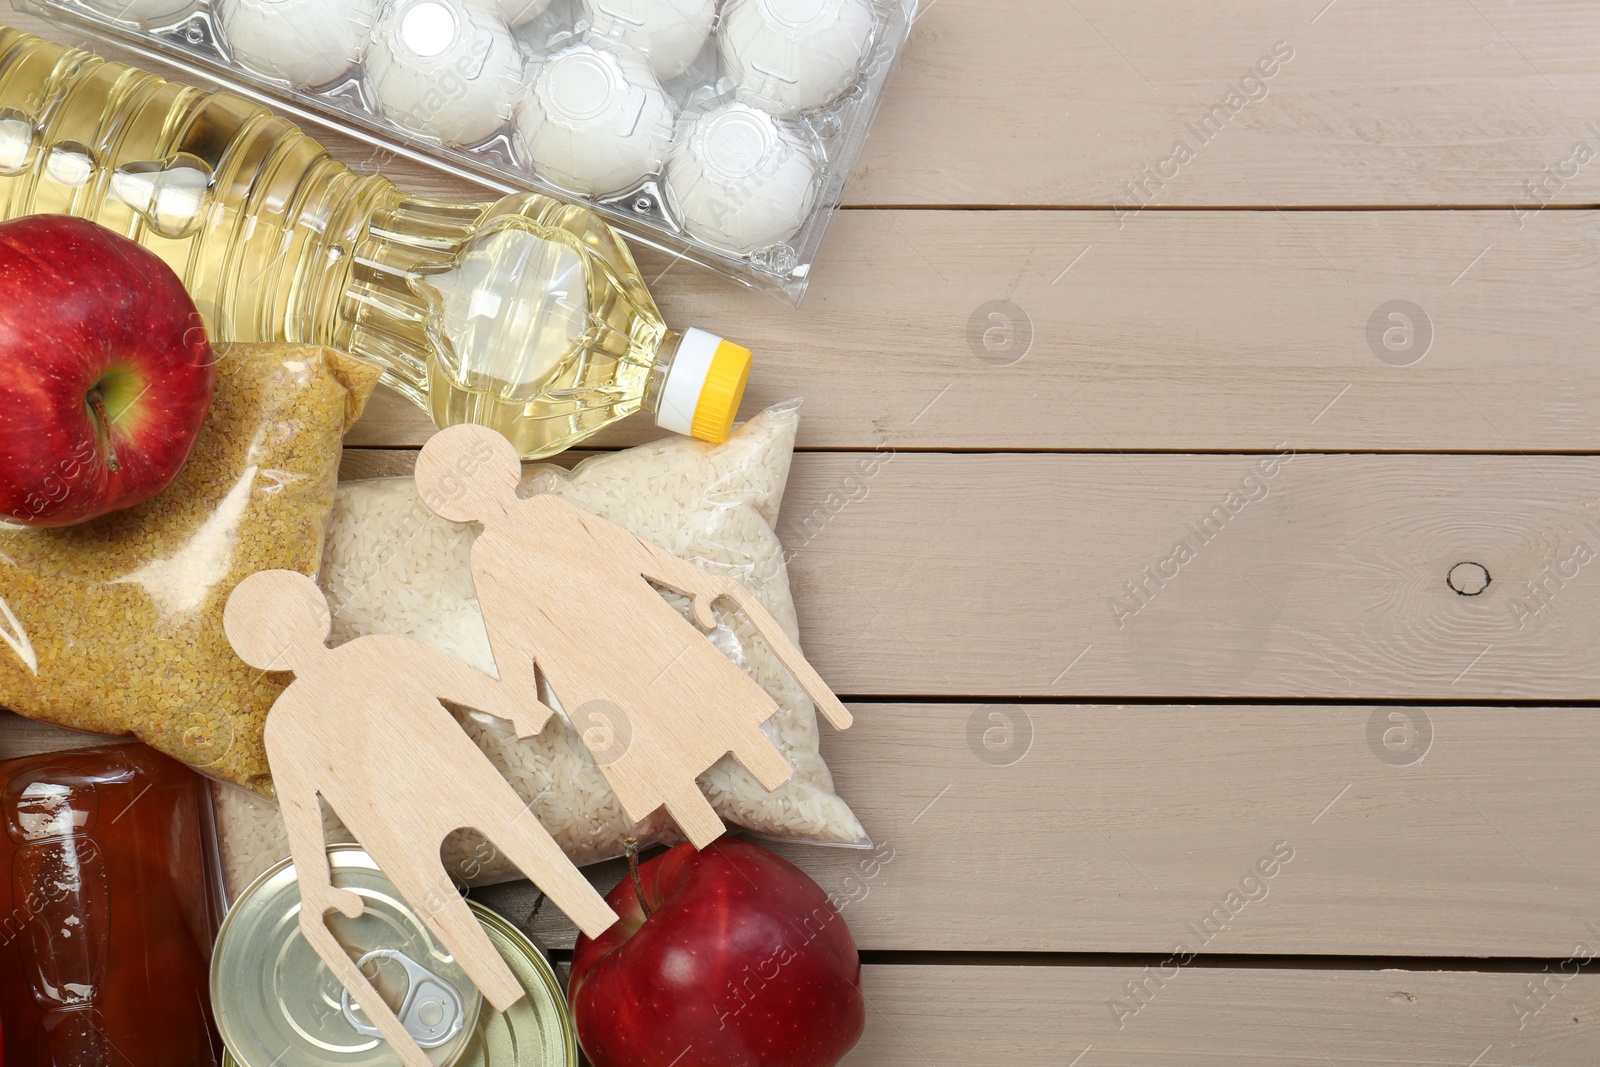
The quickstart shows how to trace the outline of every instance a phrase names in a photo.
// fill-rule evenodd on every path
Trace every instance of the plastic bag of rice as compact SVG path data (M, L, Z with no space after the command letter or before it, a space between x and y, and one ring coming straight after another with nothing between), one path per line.
M717 447L682 437L588 459L569 472L544 464L525 470L522 494L554 493L709 571L739 580L797 640L798 628L781 545L774 530L791 460L798 419L798 403L770 408ZM490 674L496 671L470 573L470 548L477 529L439 519L422 503L410 478L388 478L340 486L320 577L332 609L334 643L377 632L407 636L439 648ZM698 784L727 823L758 834L841 845L869 843L860 822L837 795L820 751L814 706L741 613L723 612L710 640L770 693L781 709L764 727L796 771L786 784L770 794L729 757L701 776ZM628 821L580 737L562 714L554 717L538 737L523 741L501 720L469 711L464 725L575 863L590 863L620 855L629 836L643 843L678 841L677 830L661 811L639 826ZM272 803L231 789L219 797L224 859L234 890L288 852L280 820ZM446 863L463 883L482 885L520 876L481 837L463 831L446 842ZM662 593L687 615L688 601ZM559 707L547 689L541 696L551 707ZM329 833L343 832L330 816Z

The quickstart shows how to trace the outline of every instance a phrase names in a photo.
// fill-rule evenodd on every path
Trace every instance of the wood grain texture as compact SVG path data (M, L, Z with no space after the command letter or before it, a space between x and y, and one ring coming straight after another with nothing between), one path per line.
M1594 324L1600 316L1600 217L1592 212L1548 211L1520 225L1510 212L1151 213L1121 232L1104 217L1069 212L846 212L834 225L807 302L797 311L708 274L640 255L669 322L706 327L754 347L757 364L743 409L747 418L773 402L806 396L800 443L807 448L1174 450L1271 449L1288 442L1303 450L1456 450L1501 452L1592 449L1600 437L1600 367L1593 355ZM427 414L382 389L349 440L355 445L417 446L434 430ZM1409 351L1378 358L1368 332L1377 309L1398 299L1421 309ZM633 444L663 435L641 416L596 439L599 445Z
M1583 841L1600 791L1591 773L1600 753L1592 710L1560 708L1000 705L857 705L855 729L822 742L842 795L849 798L878 844L873 852L780 846L844 905L846 917L863 949L1170 953L1180 942L1209 955L1296 953L1566 958L1581 940L1600 948L1600 867ZM99 740L0 714L0 760ZM474 891L516 919L532 910L536 894L524 883ZM577 931L553 908L545 906L534 930L548 946L570 947ZM1295 851L1271 878L1260 878L1258 864L1281 840ZM1232 892L1258 895L1222 925L1213 913ZM586 871L606 891L622 876L620 863ZM1389 743L1385 762L1370 739L1379 710ZM1266 892L1240 884L1254 870Z
M865 477L858 456L821 456L797 465L780 530L793 555L791 574L814 661L840 693L1188 696L1593 700L1600 696L1600 651L1593 639L1600 602L1600 460L1576 458L1300 456L959 456L903 455Z
M1577 457L1368 456L952 455L889 453L798 455L779 522L811 661L837 692L858 695L1085 697L1600 700L1600 647L1593 641L1600 605L1600 460ZM406 473L413 453L350 451L343 466L346 478Z
M846 197L853 204L1017 204L1109 207L1132 202L1125 183L1147 180L1144 168L1172 176L1151 186L1157 203L1170 206L1445 205L1577 204L1599 200L1600 167L1571 162L1576 141L1600 150L1593 100L1600 96L1600 74L1592 63L1600 12L1593 0L1480 0L1464 7L1453 0L1299 2L1236 0L1194 6L1173 0L1087 0L1061 5L1002 0L982 4L927 0ZM454 183L319 130L317 134L353 161L374 160L423 192L457 189ZM1280 41L1294 54L1269 77L1241 85ZM71 42L75 34L8 9L8 23ZM1179 140L1194 152L1180 167L1168 162Z
M1127 968L946 966L867 966L864 977L869 1006L866 1038L844 1062L849 1067L956 1067L976 1063L1014 1067L1293 1067L1363 1064L1387 1067L1590 1067L1600 1030L1600 978L1588 975L1560 984L1543 973L1184 969L1158 989L1147 984L1144 1007L1117 1028L1109 1001L1138 1005L1127 984L1147 982L1145 971ZM1547 1006L1520 1029L1512 1003L1537 1004L1526 985L1548 981Z
M1600 790L1591 772L1600 751L1592 710L1525 708L862 704L852 733L823 742L840 794L850 800L877 845L870 852L778 845L839 902L860 946L868 950L1116 953L1279 954L1565 958L1579 940L1600 946L1600 866L1582 846ZM520 918L532 911L536 896L523 884L474 890L486 902ZM535 929L546 944L571 945L574 928L546 906ZM621 863L587 869L607 891L624 875Z
M1329 837L1306 839L1271 893L1222 935L1268 950L1256 920L1276 929L1289 925L1277 908L1302 915L1301 946L1319 931L1336 933L1345 917L1367 918L1365 937L1403 930L1409 916L1438 931L1460 914L1451 899L1504 890L1519 862L1504 839L1473 844L1461 836L1474 817L1464 807L1451 814L1417 796L1428 776L1458 776L1464 792L1551 874L1565 881L1571 871L1537 850L1583 839L1586 802L1560 793L1588 775L1595 741L1580 711L1431 709L1436 748L1412 769L1383 766L1371 757L1349 711L1331 718L1324 709L1194 709L1028 708L1038 729L1027 759L1002 771L973 760L963 738L970 708L860 707L855 756L841 743L829 755L852 797L889 770L880 797L957 771L947 802L995 788L984 774L1053 776L1076 791L1080 811L1110 835L1120 835L1144 785L1157 787L1137 823L1153 836L1143 841L1112 837L1122 849L1165 848L1165 855L1136 853L1155 877L1203 880L1218 873L1217 901L1234 872L1221 862L1206 871L1177 869L1187 856L1216 856L1216 834L1250 836L1247 825L1224 825L1244 800L1261 818L1276 796L1288 805L1310 796L1286 797L1287 767L1311 766L1331 784L1345 766L1369 760L1375 771L1308 831ZM1273 1067L1343 1063L1490 1065L1589 1066L1600 1016L1600 982L1593 974L1570 980L1571 961L1600 944L1589 923L1558 914L1523 950L1548 944L1549 968L1499 973L1188 966L1176 972L1161 956L1151 967L867 965L863 973L869 1005L867 1034L847 1063L883 1067L983 1063L1061 1067L1083 1052L1077 1067ZM1012 867L1037 904L1028 921L1057 916L1084 927L1113 925L1095 916L1106 907L1136 916L1150 904L1108 844L1074 814L1056 846L1079 867L1103 868L1107 892L1084 897L1034 885L1048 876L1036 856ZM1396 900L1377 886L1355 886L1362 870L1381 874L1388 864L1342 866L1362 847L1436 879L1461 874L1448 897L1423 914L1423 897ZM874 891L900 893L948 850L932 839L950 828L933 824L919 841L904 836ZM0 714L0 758L9 759L96 739ZM972 919L986 920L990 897L953 915L959 901L944 897L927 926L966 935ZM870 895L847 905L845 915L865 947L876 947L878 902ZM1461 920L1466 932L1501 930L1504 917L1537 921L1546 908L1531 897L1523 908ZM1409 845L1445 851L1428 837L1442 816L1461 848L1441 867L1429 856L1405 857ZM1339 896L1316 905L1293 877L1320 881L1332 874L1346 882ZM815 849L791 852L828 888L840 874ZM913 815L908 796L893 827L863 802L864 813L886 843ZM1556 822L1531 836L1501 807L1525 795L1535 827ZM1000 836L991 826L975 845L986 850L973 861L995 863ZM1118 942L1164 953L1172 948L1151 931ZM929 901L966 871L964 867L930 877ZM1091 731L1050 729L1049 716L1092 724ZM932 741L898 745L914 719ZM1354 793L1378 785L1389 797L1381 808ZM1062 813L1038 815L1024 805L1017 815L1047 827ZM542 921L538 931L549 944L560 931ZM1338 951L1355 941L1322 941L1321 951ZM969 932L985 948L997 948L981 928ZM1584 863L1589 849L1573 849L1567 863ZM1142 741L1132 759L1123 760L1130 737ZM1186 803L1170 804L1176 793L1198 788ZM1551 783L1528 796L1523 783ZM934 819L937 806L909 830Z
M928 2L890 91L851 199L877 204L1016 203L1103 206L1129 199L1124 186L1173 155L1175 141L1187 142L1195 156L1158 190L1158 203L1174 205L1510 204L1582 140L1600 148L1592 102L1600 82L1590 58L1600 30L1600 8L1585 0L1384 3L1380 0L1239 1L1194 5L1172 0L1082 0L1060 5L1011 0L979 3ZM1258 97L1212 125L1210 141L1193 132L1279 41L1292 48L1294 57L1248 92ZM1593 202L1600 173L1569 167L1576 175L1553 189L1559 203Z
M1600 946L1600 866L1580 847L1600 792L1590 769L1600 752L1592 710L1411 707L861 705L853 734L823 744L842 796L850 799L878 846L877 853L842 853L787 845L781 850L844 902L849 923L868 948L1170 953L1181 944L1192 952L1564 957L1578 940Z

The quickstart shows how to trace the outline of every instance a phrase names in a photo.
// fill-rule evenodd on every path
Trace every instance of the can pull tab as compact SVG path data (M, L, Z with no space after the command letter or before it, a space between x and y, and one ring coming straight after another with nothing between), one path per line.
M395 1016L421 1049L438 1048L457 1035L465 1023L465 1009L461 995L452 985L396 949L383 948L368 952L356 962L365 974L368 963L381 959L396 961L407 974L408 987ZM355 1016L359 1007L353 1004L348 990L344 990L341 999L342 1013L353 1029L366 1036L381 1036L376 1026Z

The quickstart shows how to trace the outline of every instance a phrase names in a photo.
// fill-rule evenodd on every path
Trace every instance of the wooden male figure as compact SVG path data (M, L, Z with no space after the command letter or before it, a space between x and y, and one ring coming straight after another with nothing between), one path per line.
M388 878L496 1009L504 1011L525 993L453 885L439 857L443 838L463 826L479 830L588 934L598 936L617 918L440 701L446 700L508 720L523 738L540 732L551 712L528 693L513 693L503 684L432 647L397 636L368 636L328 649L331 619L325 598L313 580L293 571L267 571L240 582L225 608L224 630L240 658L263 671L293 671L294 681L278 698L266 719L265 744L302 896L300 929L403 1059L420 1067L428 1062L389 1012L371 1010L376 995L325 926L330 909L355 919L364 910L360 896L332 885L317 797L327 800Z

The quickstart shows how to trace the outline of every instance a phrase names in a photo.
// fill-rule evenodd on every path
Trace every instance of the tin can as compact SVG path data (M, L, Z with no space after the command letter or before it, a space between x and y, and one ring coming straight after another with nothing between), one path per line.
M527 994L505 1013L494 1011L363 849L342 844L327 851L334 884L360 895L365 913L355 921L333 912L326 919L330 931L343 944L438 1067L578 1067L576 1034L558 977L538 947L504 918L471 900L467 903ZM273 866L242 892L222 925L212 957L211 988L216 1021L226 1048L223 1067L389 1067L400 1062L299 932L300 896L291 860Z

